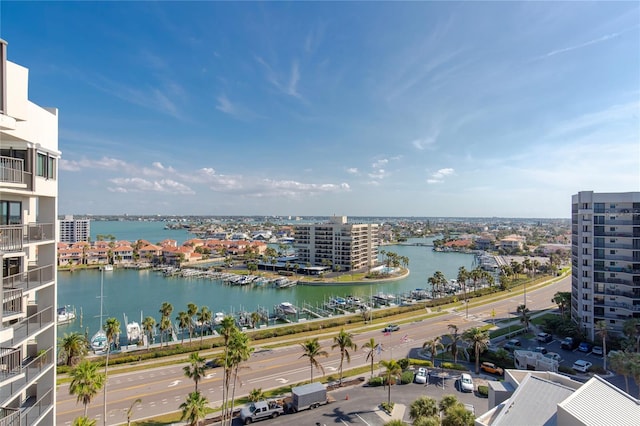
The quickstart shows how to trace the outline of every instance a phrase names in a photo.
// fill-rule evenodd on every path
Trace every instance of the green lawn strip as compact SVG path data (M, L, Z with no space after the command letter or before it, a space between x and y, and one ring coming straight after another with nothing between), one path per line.
M536 326L544 325L546 320L549 319L558 318L556 317L560 316L554 313L546 313L546 314L536 317L533 318L529 321L533 324L538 325Z

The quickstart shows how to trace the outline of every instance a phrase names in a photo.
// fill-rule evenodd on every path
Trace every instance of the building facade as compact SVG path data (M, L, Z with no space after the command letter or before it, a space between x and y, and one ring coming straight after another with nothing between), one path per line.
M640 192L616 193L595 193L591 191L584 191L572 196L572 286L571 315L572 319L591 341L597 339L595 324L604 320L613 334L621 334L623 323L629 318L640 318Z
M361 224L347 223L347 216L333 216L327 223L315 224L296 225L294 229L295 235L294 245L298 259L299 265L325 266L337 271L349 271L374 266L377 260L378 236L378 224Z
M2 214L0 224L0 254L2 258L2 272L3 296L0 313L0 425L55 425L56 297L56 233L59 153L58 148L58 109L41 107L28 100L28 69L6 60L7 44L0 39L0 202Z
M59 221L58 227L59 231L59 242L71 244L78 242L89 241L90 237L90 220L86 219L74 219L72 215L70 215Z

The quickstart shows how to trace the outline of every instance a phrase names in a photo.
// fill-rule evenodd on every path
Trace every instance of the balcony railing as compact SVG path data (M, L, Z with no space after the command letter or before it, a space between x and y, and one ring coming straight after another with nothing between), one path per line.
M44 285L53 282L55 277L55 265L53 264L35 268L28 271L13 275L3 278L2 282L4 290L11 289L20 289L24 291L28 291Z
M0 426L21 426L20 421L20 409L2 407L0 410Z
M23 312L23 293L22 289L6 289L6 287L3 291L3 315L17 314Z
M24 244L46 241L55 239L55 225L52 223L32 223L30 224L6 225L0 226L0 250L8 252L22 251Z
M24 160L16 158L4 156L0 156L0 182L15 183L20 184L24 183Z
M24 341L23 340L49 325L54 323L54 309L50 306L35 314L21 321L14 326L14 335L11 343Z
M0 378L4 380L9 377L20 373L22 369L22 353L21 349L9 348L0 348Z
M45 414L53 408L54 401L53 400L53 391L54 390L50 389L40 398L32 405L24 410L21 416L22 422L23 424L28 425L35 424L41 416Z
M54 367L55 363L55 355L54 348L52 347L39 356L29 358L23 362L20 373L24 373L23 376L0 388L0 398L4 399L23 391L25 387L30 386L35 379L45 370ZM32 422L24 423L25 424L33 424Z

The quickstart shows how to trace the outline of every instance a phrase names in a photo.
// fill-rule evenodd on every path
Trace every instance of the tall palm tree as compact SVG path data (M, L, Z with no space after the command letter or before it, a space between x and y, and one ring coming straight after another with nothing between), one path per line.
M614 372L623 376L625 380L626 392L629 393L629 385L628 378L631 373L629 366L628 359L628 353L624 351L618 351L609 355L610 367Z
M237 329L234 318L228 315L223 318L220 324L219 332L223 339L225 349L222 361L223 361L223 375L224 373L223 382L223 394L222 423L226 423L227 407L231 375L231 367L229 356L229 344L233 330Z
M381 343L377 343L374 338L369 338L371 339L362 346L370 350L367 354L366 360L371 362L371 377L373 377L374 364L374 360L376 353L382 350Z
M184 330L186 329L190 329L191 318L189 316L187 312L182 311L181 310L176 318L177 322L178 320L178 325L181 330L181 343L184 344Z
M437 358L438 349L443 349L443 345L441 342L441 336L438 336L434 338L429 340L428 340L423 343L423 349L425 348L429 351L431 355L431 359L435 367L436 356Z
M340 385L342 384L343 372L343 362L346 357L348 363L350 363L350 355L349 348L353 351L357 351L357 345L353 341L353 335L347 332L343 329L333 338L334 343L331 348L332 349L339 348L341 356L339 369L340 371Z
M70 334L65 333L63 338L60 339L59 347L61 348L61 354L65 357L67 366L71 366L80 358L84 356L88 353L88 342L83 334L75 332Z
M161 347L164 341L163 337L171 328L172 325L169 317L162 317L162 318L159 325L161 340ZM166 345L168 346L169 338L167 335Z
M458 284L462 286L465 303L466 311L466 316L468 319L468 304L466 287L467 281L469 278L469 273L465 267L461 266L458 271L457 280Z
M253 328L256 328L261 318L261 314L259 312L255 311L250 314L251 323Z
M156 321L153 317L149 316L147 316L143 321L142 326L144 330L147 335L147 350L149 350L149 346L153 336L153 329L154 331L156 325Z
M324 357L328 357L328 353L326 351L322 350L318 338L311 339L307 339L304 343L300 343L304 353L302 354L300 358L307 357L309 358L311 374L311 382L313 382L313 368L315 367L321 370L324 376L324 369L318 361L318 357L322 356Z
M109 357L112 343L117 346L117 340L121 332L120 327L120 323L118 319L112 317L107 319L103 328L106 334L106 344L107 348L105 364L105 379L103 391L104 391L103 416L104 425L106 426L107 422L107 393L108 375L108 371Z
M526 305L523 304L518 306L517 311L517 312L520 317L520 322L524 324L527 331L529 330L529 325L531 317L530 312Z
M160 312L162 317L170 317L172 312L173 312L173 307L171 303L167 302L163 302L159 311Z
M201 329L200 332L200 346L202 346L202 342L204 333L204 326L210 322L213 316L212 311L206 306L202 306L198 315L198 321L200 324Z
M454 359L454 363L457 363L457 358L459 350L458 343L461 342L461 336L459 332L458 326L454 324L449 324L448 327L451 333L447 335L449 342L446 349L450 352Z
M88 360L83 360L70 371L70 376L71 380L69 388L69 393L77 397L77 402L82 402L84 406L84 417L87 417L88 405L102 388L105 382L105 375L98 371L98 365L93 363Z
M603 367L605 371L607 368L607 358L606 341L608 333L608 326L605 320L599 320L595 325L597 335L602 338L603 356Z
M182 412L181 417L181 421L187 421L190 426L197 426L200 420L205 418L207 405L208 403L207 399L198 392L191 392L184 403L182 403L179 407Z
M193 303L189 303L187 306L187 313L189 317L190 321L189 322L189 338L190 342L191 342L193 334L194 325L193 321L193 317L197 314L198 310L198 306L197 305Z
M205 358L201 357L197 352L194 352L189 355L189 364L183 367L183 369L185 376L195 381L195 392L198 392L198 384L201 379L205 376L205 362L206 362Z
M390 404L391 402L390 395L391 391L392 379L396 377L402 372L402 369L396 360L392 359L387 360L381 360L380 363L382 366L386 368L385 375L386 380L388 388L388 399L387 403Z
M571 300L571 292L556 292L553 297L552 302L556 303L561 313L561 317L564 318L565 313L566 309L570 306Z
M467 341L473 347L475 356L475 370L476 374L479 374L480 357L480 353L487 348L490 341L488 332L484 331L480 328L474 327L467 330L463 333L463 339Z
M138 399L134 400L127 411L126 416L127 414L127 426L130 426L133 413L133 408L137 405L142 403L142 399L140 398L136 398Z
M231 397L231 404L229 417L229 425L231 425L232 419L232 415L234 408L236 386L238 378L238 373L242 363L248 360L255 349L250 346L249 336L236 328L232 332L231 337L229 342L230 352L228 359L231 361L233 378L233 385Z

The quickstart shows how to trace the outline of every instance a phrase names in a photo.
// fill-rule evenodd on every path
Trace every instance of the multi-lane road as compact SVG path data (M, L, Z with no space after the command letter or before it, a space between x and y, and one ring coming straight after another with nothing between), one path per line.
M109 375L107 401L107 424L112 425L126 423L128 411L136 399L141 399L141 403L133 406L132 419L141 419L177 411L188 393L194 390L194 382L184 376L183 368L184 364L153 368L135 372L118 374L114 372ZM411 349L421 347L425 340L448 333L448 324L456 324L461 331L490 321L516 317L515 312L518 305L523 303L523 293L480 306L469 306L467 318L464 308L446 312L436 317L401 325L400 330L385 337L381 331L383 324L354 332L354 340L359 348L373 337L386 348L381 357L398 359L406 356ZM236 388L236 396L246 395L254 388L270 389L310 379L311 372L308 358L301 358L302 351L298 344L274 349L261 349L257 341L256 350L240 374L240 380ZM75 418L83 415L83 405L70 395L68 384L63 384L57 388L57 425L70 425ZM527 306L532 310L544 309L554 305L551 301L556 291L570 291L570 278L565 278L554 284L527 291ZM209 401L211 406L220 406L222 397L222 372L220 368L207 370L207 376L199 383L199 390ZM339 350L331 350L333 334L321 334L320 343L330 356L319 359L327 375L338 376ZM97 420L97 424L103 424L103 396L101 392L90 404L88 414L90 418ZM369 365L366 360L367 350L360 349L351 355L351 362L345 368ZM323 373L313 370L314 378Z

